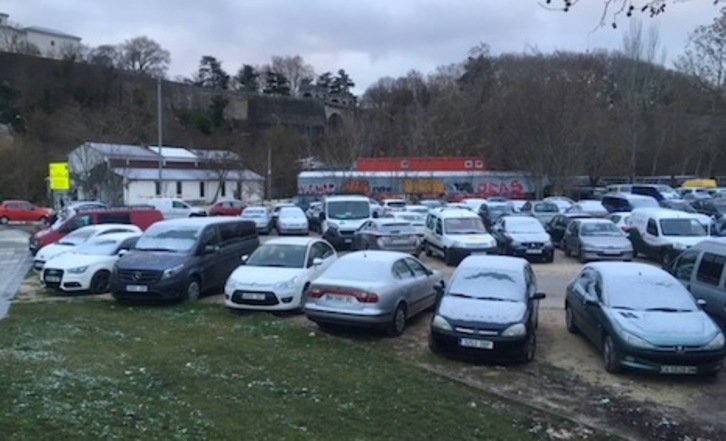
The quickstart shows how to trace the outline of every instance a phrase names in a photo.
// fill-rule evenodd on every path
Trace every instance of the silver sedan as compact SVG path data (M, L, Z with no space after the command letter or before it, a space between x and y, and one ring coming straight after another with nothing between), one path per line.
M396 336L402 333L409 318L435 305L438 293L442 291L444 284L442 273L429 269L417 259L406 253L387 251L368 251L354 252L340 258L329 267L310 287L304 309L307 318L320 325L336 325L366 326L383 328L391 335Z
M561 247L567 256L575 254L582 263L593 260L620 260L629 261L633 259L633 248L632 244L623 231L610 220L593 218L589 219L577 219L571 222L564 234Z

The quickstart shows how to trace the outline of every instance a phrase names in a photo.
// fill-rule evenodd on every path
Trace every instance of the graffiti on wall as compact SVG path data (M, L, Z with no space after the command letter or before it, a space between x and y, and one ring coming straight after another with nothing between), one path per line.
M332 182L331 182L317 184L313 183L298 185L298 194L304 194L321 195L335 193L336 191L336 183Z
M353 193L370 194L370 186L368 180L348 180L343 183L342 188L344 192L349 193Z
M508 180L503 180L496 182L488 182L480 184L477 189L477 193L486 196L505 196L517 198L518 197L524 197L527 193L524 183L517 179L510 179Z

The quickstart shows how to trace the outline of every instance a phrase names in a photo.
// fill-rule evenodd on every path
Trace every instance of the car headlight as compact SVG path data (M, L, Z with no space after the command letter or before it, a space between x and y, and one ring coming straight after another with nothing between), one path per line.
M277 290L282 290L292 288L298 280L297 276L285 281L276 283L273 288Z
M640 348L650 349L655 348L655 346L643 339L628 332L621 332L621 336L625 342L632 346Z
M707 344L704 348L704 349L709 350L717 350L723 348L723 347L725 343L725 338L723 333L719 332L716 337L713 338L710 343Z
M527 330L525 325L522 323L517 323L507 328L503 331L501 335L505 337L514 337L521 336L525 335Z
M551 240L547 240L544 244L545 247L553 247L553 244Z
M88 265L84 266L78 267L68 269L67 272L71 274L81 274L85 272L88 268Z
M455 241L452 243L452 247L455 248L463 248L464 246L465 245L461 242Z
M431 326L434 328L446 331L451 331L454 329L453 328L449 322L443 317L439 315L435 315L432 321L432 322Z
M163 271L162 278L169 278L174 276L180 273L184 268L184 264L180 264L178 265L167 269Z
M684 250L688 248L685 244L677 242L674 242L672 247L676 250Z

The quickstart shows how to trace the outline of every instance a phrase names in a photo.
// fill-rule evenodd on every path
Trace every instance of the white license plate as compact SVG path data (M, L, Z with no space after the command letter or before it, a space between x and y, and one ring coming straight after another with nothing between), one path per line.
M541 249L527 249L526 252L526 254L542 254L543 252L543 250Z
M697 367L693 366L660 366L660 373L667 374L697 374Z
M325 299L332 302L337 303L353 303L354 300L353 297L345 295L327 294L326 293Z
M45 282L56 283L60 282L61 281L61 277L57 276L46 276L45 278Z
M494 346L493 341L488 340L484 340L465 338L461 338L459 341L460 346L474 348L491 350Z
M265 300L266 297L265 294L259 293L243 293L241 298L248 300Z
M345 238L344 241L344 243L352 243L352 239L350 238Z
M408 245L409 243L409 241L407 240L394 240L390 242L394 245Z
M618 251L604 251L603 254L610 255L619 255L622 254Z
M148 286L142 285L127 285L126 287L126 291L129 292L147 292L148 290Z

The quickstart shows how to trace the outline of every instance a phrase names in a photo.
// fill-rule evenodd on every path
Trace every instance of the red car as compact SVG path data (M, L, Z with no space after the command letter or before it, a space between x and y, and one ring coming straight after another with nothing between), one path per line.
M52 210L45 208L37 207L29 202L20 200L7 200L0 203L0 224L7 224L10 222L48 222L52 215Z
M209 216L239 216L243 210L247 206L242 201L236 200L225 200L218 202L211 207L208 212Z

